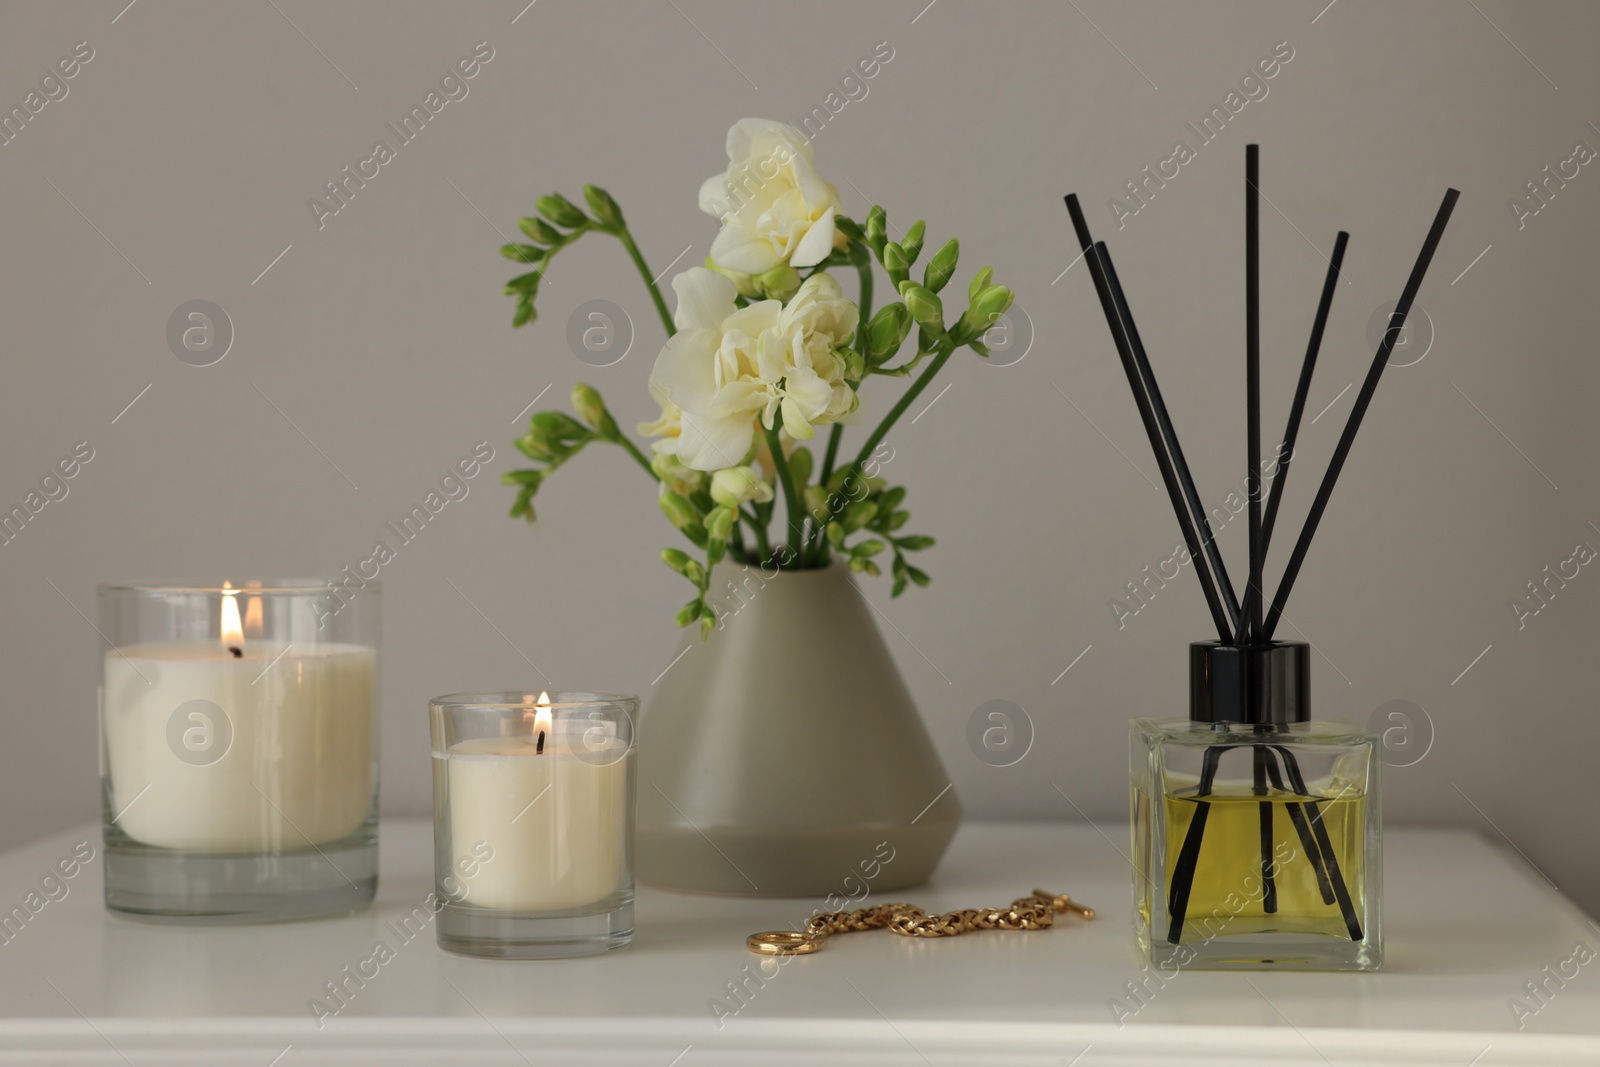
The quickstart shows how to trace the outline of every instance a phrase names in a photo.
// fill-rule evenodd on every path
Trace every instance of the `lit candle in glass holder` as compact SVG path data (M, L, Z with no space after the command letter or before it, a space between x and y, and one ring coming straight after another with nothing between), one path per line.
M461 953L530 958L588 954L625 944L632 935L632 721L637 698L596 694L492 693L437 697L430 705L434 741L436 869L443 906L437 927L441 946Z

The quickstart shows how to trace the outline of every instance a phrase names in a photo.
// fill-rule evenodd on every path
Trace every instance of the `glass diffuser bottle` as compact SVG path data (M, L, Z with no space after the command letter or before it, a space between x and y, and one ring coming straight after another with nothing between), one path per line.
M1293 642L1239 647L1212 641L1190 646L1191 706L1189 719L1133 721L1130 760L1136 937L1141 951L1157 967L1373 970L1381 965L1381 823L1378 737L1354 725L1310 721L1308 644Z
M1447 190L1390 318L1269 606L1264 594L1264 566L1349 234L1337 235L1285 431L1275 457L1263 462L1261 447L1260 168L1258 145L1247 145L1245 194L1246 268L1246 429L1249 561L1243 597L1236 594L1106 245L1094 241L1076 194L1066 196L1066 205L1167 491L1220 640L1190 645L1190 718L1131 723L1131 829L1134 877L1134 930L1141 953L1165 972L1175 967L1375 970L1381 966L1381 859L1378 738L1359 727L1310 721L1309 644L1274 640L1274 634L1342 468L1460 193Z

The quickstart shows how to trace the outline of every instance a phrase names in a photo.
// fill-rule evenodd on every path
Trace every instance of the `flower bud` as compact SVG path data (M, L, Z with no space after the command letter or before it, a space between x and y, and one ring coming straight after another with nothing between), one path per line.
M873 250L881 256L886 238L886 213L881 206L875 205L869 210L866 221L866 242Z
M971 309L975 323L979 326L980 332L985 331L1002 317L1014 301L1014 293L1008 288L1002 285L991 285L981 291L972 302Z
M659 503L662 510L675 527L681 530L686 530L700 525L698 514L688 500L674 492L667 490L661 493Z
M583 226L588 220L582 211L560 194L549 194L536 199L536 206L539 213L552 222L568 228Z
M540 244L554 246L563 243L563 235L541 219L530 217L519 218L519 226L527 237Z
M570 416L558 411L543 411L535 414L530 421L532 430L557 440L580 439L589 436L587 430Z
M704 603L699 597L685 604L676 617L676 624L681 628L689 625L699 618L704 608Z
M882 261L886 271L897 285L909 277L909 260L901 245L894 242L888 242L883 246Z
M844 368L844 377L847 382L859 383L866 376L867 370L865 358L851 348L842 346L835 349L834 355L842 361Z
M519 263L529 263L536 262L545 256L545 249L532 245L513 243L508 243L501 247L500 252L506 258Z
M867 328L867 361L873 366L881 365L897 352L908 334L913 320L904 303L895 302L884 306L874 315Z
M924 287L912 285L908 287L904 295L906 307L912 317L919 323L931 329L942 329L943 321L942 303L935 293Z
M514 445L525 455L537 462L551 462L554 457L543 434L535 430L514 440Z
M705 524L708 535L713 544L725 544L731 535L737 518L737 509L724 506L719 506L711 511L707 516Z
M687 554L680 550L673 548L663 549L660 555L661 560L671 569L677 573L687 576L690 564L694 562Z
M908 263L914 262L919 254L923 246L925 227L924 220L916 220L908 230L900 243Z
M955 270L959 255L959 242L952 237L934 255L925 268L924 285L936 293L947 284Z
M751 501L766 503L774 498L773 488L763 479L760 469L753 466L727 467L713 473L710 491L712 499L721 505L735 510L744 503Z
M968 294L970 302L976 300L978 294L990 285L993 272L992 267L984 267L976 273L969 284Z
M584 186L585 198L594 217L607 226L619 228L624 225L621 209L607 191L593 185Z
M769 297L786 301L799 289L802 280L797 270L788 264L783 264L760 275L757 279L758 288Z
M618 427L605 405L599 393L589 385L579 382L573 388L571 396L573 406L581 418L604 437L611 439L618 435Z
M805 508L812 519L819 523L823 522L827 517L828 492L821 485L810 485L805 487L803 494Z

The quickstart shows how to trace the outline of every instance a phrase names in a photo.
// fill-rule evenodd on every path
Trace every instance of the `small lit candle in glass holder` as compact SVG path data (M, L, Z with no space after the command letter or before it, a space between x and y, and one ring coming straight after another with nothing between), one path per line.
M440 902L436 933L441 948L464 955L532 959L591 955L627 944L633 934L634 721L639 704L637 697L594 693L505 692L439 696L430 702L433 759L436 892Z

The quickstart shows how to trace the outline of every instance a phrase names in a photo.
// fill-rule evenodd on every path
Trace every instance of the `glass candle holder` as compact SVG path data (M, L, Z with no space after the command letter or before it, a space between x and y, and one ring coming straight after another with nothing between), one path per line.
M322 580L106 584L98 590L100 630L111 646L102 659L100 718L106 907L115 914L157 922L260 922L343 914L371 902L377 883L376 687L380 594L377 582Z
M433 752L435 862L438 942L443 949L464 955L524 959L573 957L599 953L629 943L633 934L634 722L639 704L637 697L606 694L505 692L443 696L429 702Z
M1136 720L1131 724L1131 790L1135 933L1142 955L1163 972L1176 968L1374 970L1382 966L1380 752L1377 736L1356 725L1309 719L1309 646L1299 642L1237 649L1206 642L1193 646L1190 719Z

